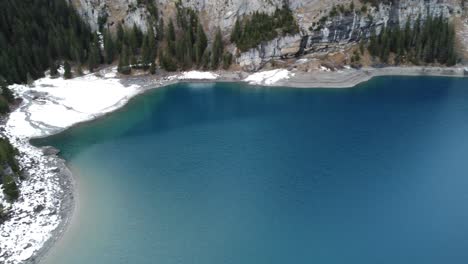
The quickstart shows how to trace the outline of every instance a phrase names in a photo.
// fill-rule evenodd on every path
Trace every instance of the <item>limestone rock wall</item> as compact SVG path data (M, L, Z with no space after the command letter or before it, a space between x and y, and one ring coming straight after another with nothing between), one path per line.
M319 51L324 52L338 50L348 44L369 36L374 28L378 34L384 25L399 26L403 27L408 19L413 23L419 15L423 20L429 13L435 16L443 15L445 17L460 17L464 15L463 0L389 0L387 4L381 4L377 7L369 7L366 13L359 12L362 5L359 0L182 0L182 5L199 11L200 19L206 30L210 39L213 35L218 26L227 40L238 17L251 14L256 11L271 13L286 2L293 11L300 28L300 33L296 35L280 37L241 54L236 60L241 66L251 70L256 70L272 59L292 57L298 55ZM93 29L97 30L99 17L108 16L106 26L113 28L120 21L130 28L134 23L143 30L147 30L149 14L144 4L138 4L138 0L70 0L78 9L80 14L89 22ZM159 10L161 16L166 19L175 15L175 0L153 0ZM332 18L328 16L334 5L343 5L347 7L354 1L356 11L345 14L340 14ZM236 52L234 47L229 51Z

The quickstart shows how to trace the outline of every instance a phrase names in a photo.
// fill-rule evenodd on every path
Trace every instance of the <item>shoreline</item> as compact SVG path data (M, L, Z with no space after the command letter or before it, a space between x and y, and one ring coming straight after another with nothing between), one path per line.
M321 88L350 88L379 76L430 76L453 77L468 77L468 68L461 67L457 68L431 67L390 67L386 68L379 68L347 69L339 71L323 71L319 70L307 73L298 71L278 70L266 78L248 82L246 78L255 74L251 74L244 72L221 71L216 73L216 78L198 79L182 78L184 73L177 73L173 75L153 75L127 76L115 79L125 87L137 86L137 88L100 112L94 113L81 120L76 120L62 127L44 126L43 135L29 136L20 136L9 133L14 130L10 130L4 135L14 140L14 144L21 145L23 155L33 155L25 159L37 159L41 160L44 171L48 171L54 174L49 180L57 179L60 190L58 199L60 200L59 213L60 218L56 226L49 232L48 237L30 257L24 260L14 260L4 263L39 263L45 259L51 250L64 236L69 228L77 209L78 198L77 183L71 171L67 166L66 161L56 154L49 155L43 154L43 148L37 148L31 144L30 139L50 137L83 123L95 121L123 108L129 101L154 89L185 82L193 83L234 82L246 84L253 87ZM16 111L27 110L35 99L29 98L23 98L21 105ZM269 79L280 73L284 75L279 79L273 77L274 81L270 83ZM25 116L25 122L34 123L30 116ZM34 153L27 153L26 149L33 149ZM3 252L0 247L0 263ZM28 171L34 169L26 168L29 174L34 174ZM29 162L22 162L23 166ZM43 156L38 158L38 153ZM27 95L25 92L22 96Z
M272 86L278 86L302 88L352 88L360 84L368 81L376 77L389 76L422 76L445 77L468 77L468 67L424 67L414 66L412 67L396 67L374 68L363 68L358 70L350 69L339 71L324 71L308 73L299 73L287 80L281 80Z

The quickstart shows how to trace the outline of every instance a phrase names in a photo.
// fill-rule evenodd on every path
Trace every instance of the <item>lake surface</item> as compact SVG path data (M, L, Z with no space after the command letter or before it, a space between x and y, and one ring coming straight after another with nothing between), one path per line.
M264 264L307 263L334 264L468 263L468 79L425 77L386 77L375 79L352 89L309 89L257 88L239 84L182 84L154 90L133 100L123 109L105 118L85 124L39 142L61 149L78 181L79 205L70 229L45 262L49 264L115 264L119 263L146 264Z

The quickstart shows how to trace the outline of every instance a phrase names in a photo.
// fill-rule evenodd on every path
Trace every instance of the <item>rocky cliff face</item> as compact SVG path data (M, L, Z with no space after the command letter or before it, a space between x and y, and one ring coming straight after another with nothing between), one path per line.
M423 20L429 13L434 16L455 17L460 17L464 15L464 0L389 0L377 7L366 6L367 11L361 11L362 3L358 0L288 0L288 5L292 9L300 28L300 34L289 36L280 37L241 54L236 60L238 64L249 70L256 70L272 59L286 58L313 52L328 52L338 50L349 44L370 36L372 30L375 29L378 34L383 26L404 26L408 18L412 24L420 15ZM199 11L200 18L207 32L212 33L219 27L227 39L238 17L251 14L256 11L271 13L278 7L282 6L285 0L185 0L181 2L183 6ZM81 14L93 28L97 30L100 18L108 16L106 24L112 28L117 22L121 21L128 26L135 24L143 30L147 30L149 14L144 4L138 4L138 0L71 0ZM153 0L158 8L160 16L167 18L175 15L175 0ZM330 13L334 6L342 5L348 8L352 1L356 7L353 12L340 12L331 18ZM235 53L235 48L231 46L230 50Z
M103 24L112 28L119 22L121 22L128 27L131 27L135 24L144 31L147 31L148 21L148 12L144 5L138 5L138 0L70 0L73 5L77 8L78 12L90 25L93 30L97 30L101 21Z
M348 45L355 43L364 38L369 38L373 29L378 35L384 26L397 26L404 27L408 21L412 26L419 16L423 21L429 14L436 17L441 16L449 18L462 16L464 11L461 1L425 0L401 0L388 4L381 4L377 7L369 7L366 12L361 11L360 5L355 7L355 11L351 12L340 13L332 17L329 16L330 12L329 9L322 13L321 19L309 20L306 23L305 16L306 12L300 13L296 8L296 13L301 29L301 34L280 38L260 45L256 48L241 54L237 61L241 66L249 70L258 70L263 64L274 59L288 58L303 55L308 53L325 52L332 52L341 50Z

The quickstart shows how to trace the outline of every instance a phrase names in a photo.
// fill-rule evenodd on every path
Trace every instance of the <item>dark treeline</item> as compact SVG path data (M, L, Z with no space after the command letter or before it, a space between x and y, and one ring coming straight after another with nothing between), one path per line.
M253 13L250 17L246 17L242 19L238 19L236 22L231 35L231 42L235 43L241 51L246 51L251 48L254 48L262 42L271 40L279 36L290 34L295 34L299 32L299 28L291 10L287 4L284 4L282 8L276 10L272 15L258 12Z
M371 55L380 58L382 62L387 63L391 53L395 53L395 65L404 62L409 62L414 64L431 63L438 63L450 66L456 64L457 60L455 49L455 33L453 25L446 19L441 17L435 18L428 16L426 20L422 21L420 16L415 22L412 28L408 20L403 30L398 27L388 28L384 28L379 36L372 32L368 49Z
M63 0L1 0L0 5L0 72L8 83L23 83L43 76L44 72L47 68L52 67L58 59L67 60L83 63L87 61L93 40L92 34L88 26L81 19L74 9Z
M127 29L119 24L117 29L116 38L107 32L104 33L105 57L108 64L116 57L119 56L119 61L118 72L125 74L129 74L131 70L137 68L147 70L154 74L156 68L155 63L159 60L159 66L168 71L184 70L196 68L201 69L217 69L221 66L228 68L232 60L232 54L224 52L224 44L220 30L218 29L214 37L213 42L210 49L207 36L199 20L198 15L193 9L185 8L178 2L176 2L177 12L175 22L170 18L166 24L163 19L159 19L158 23L151 22L147 34L143 33L135 26L131 29ZM156 20L158 16L152 15L152 21ZM158 24L153 30L153 24ZM155 6L151 8L158 10ZM158 11L152 11L156 14Z
M208 38L200 21L197 14L193 9L183 8L179 1L176 5L177 9L176 24L170 19L168 24L162 33L161 42L161 48L159 54L159 60L161 67L169 71L174 71L180 69L184 70L194 68L215 70L222 66L227 69L231 63L231 57L230 53L224 53L224 45L221 31L218 29L215 34L211 47L209 48Z
M209 52L206 51L208 44L208 40L203 28L199 21L197 14L191 9L184 8L179 4L177 4L177 8L176 25L171 18L169 21L162 39L161 38L163 48L159 54L160 66L169 71L174 71L180 68L183 69L188 69L194 67L200 67L207 68L210 61Z
M8 84L6 80L1 76L0 77L0 115L7 113L11 110L10 109L9 105L13 103L15 99L13 94L11 90L8 88Z
M117 27L117 32L115 38L109 31L104 31L104 51L105 62L111 64L118 55L119 57L118 71L125 74L129 74L132 68L135 69L146 69L154 67L154 59L156 55L156 47L157 49L155 34L153 28L149 27L148 31L145 35L135 24L132 29L126 29L119 23Z

